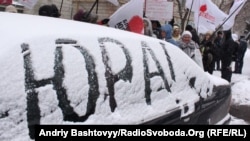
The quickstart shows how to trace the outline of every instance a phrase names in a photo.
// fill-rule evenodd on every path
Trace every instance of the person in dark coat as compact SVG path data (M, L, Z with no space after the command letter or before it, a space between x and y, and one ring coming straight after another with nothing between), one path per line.
M222 31L218 31L217 34L217 35L214 41L214 52L215 50L214 54L215 52L214 57L216 70L220 70L221 68L221 51L223 39L223 33Z
M224 41L222 45L222 50L221 55L222 59L221 60L222 64L221 73L221 78L222 78L228 81L229 82L231 82L232 72L232 68L231 66L233 53L234 53L236 49L238 44L234 41L232 37L232 33L231 30L226 30L228 31L224 31Z
M187 25L185 29L186 30L191 32L192 36L192 40L198 44L199 46L200 44L200 40L197 32L191 25Z
M213 74L213 72L215 64L214 57L215 55L214 46L211 39L209 38L212 38L212 33L211 32L207 32L205 35L205 37L202 41L200 46L202 49L202 59L204 70L204 71L209 73L212 74Z
M241 36L239 40L239 46L237 50L235 64L235 71L233 72L241 74L242 73L243 63L245 53L247 49L247 45L248 45L247 41L246 41L244 36Z
M153 31L153 32L157 37L158 39L162 39L161 34L161 25L159 21L155 20L151 20Z
M39 8L39 10L38 14L41 16L56 17L57 18L61 16L61 15L56 5L52 4L53 5L44 5Z

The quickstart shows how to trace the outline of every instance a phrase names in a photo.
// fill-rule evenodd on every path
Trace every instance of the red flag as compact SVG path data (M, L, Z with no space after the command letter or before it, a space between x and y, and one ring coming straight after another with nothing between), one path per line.
M12 4L12 0L0 0L0 4L4 5L8 5Z

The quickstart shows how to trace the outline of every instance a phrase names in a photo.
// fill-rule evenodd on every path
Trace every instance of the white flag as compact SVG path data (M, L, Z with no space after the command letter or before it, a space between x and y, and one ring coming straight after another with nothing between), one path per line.
M118 0L106 0L108 1L116 6L119 6L119 4Z
M197 10L198 6L199 8L200 6L201 1L199 0L186 0L185 7L189 9L191 9L191 11L195 12L193 11Z
M196 29L197 29L198 33L205 33L209 31L215 31L218 26L226 19L227 15L222 11L210 0L193 0L192 10L194 13L194 21ZM192 0L187 0L186 7L191 9Z
M130 1L122 6L109 17L109 18L110 19L108 24L110 27L119 28L117 29L127 30L133 32L142 34L143 32L144 27L143 20L143 14L144 0L130 0Z
M234 0L233 6L231 8L229 12L228 18L225 20L228 20L224 23L223 28L223 30L228 30L232 28L234 24L235 20L235 18L242 8L246 2L246 0Z
M29 9L32 9L37 2L39 0L18 0L18 2L22 4L23 5L25 5L23 6Z

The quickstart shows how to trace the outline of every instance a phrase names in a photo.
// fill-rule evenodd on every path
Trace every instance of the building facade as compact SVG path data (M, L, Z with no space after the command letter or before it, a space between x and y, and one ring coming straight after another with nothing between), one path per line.
M115 12L119 7L114 5L106 0L38 0L35 6L31 9L26 8L22 5L17 2L17 0L13 0L13 4L15 5L18 10L19 13L23 13L35 15L38 15L38 11L41 6L48 4L54 4L57 6L61 13L61 18L68 19L73 19L74 14L76 13L78 9L82 9L86 12L89 12L94 13L98 15L98 20L102 19L107 18ZM244 7L239 14L236 19L235 25L233 29L233 31L239 34L243 34L245 30L246 26L246 21L250 22L249 20L250 16L250 14L247 7L250 7L250 2L248 1L247 1ZM186 11L185 10L185 0L166 0L169 1L173 1L174 3L174 12L173 10L174 15L175 23L179 24L184 21L181 21L181 14L184 15ZM211 0L222 9L226 12L227 14L233 1L234 0ZM120 6L124 4L130 0L117 0L120 4ZM1 5L0 6L0 11L4 11L5 6ZM192 25L192 23L193 19L191 15L189 20Z

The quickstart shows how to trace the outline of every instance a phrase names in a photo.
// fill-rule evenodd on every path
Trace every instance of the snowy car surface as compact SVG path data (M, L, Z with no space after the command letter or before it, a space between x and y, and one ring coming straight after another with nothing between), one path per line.
M102 26L69 20L38 16L1 12L0 30L2 37L0 41L0 124L0 141L19 140L34 140L34 125L47 124L80 124L84 125L93 124L126 124L131 125L138 124L226 124L230 117L228 113L231 97L231 91L229 82L206 73L179 48L164 41L130 32Z

